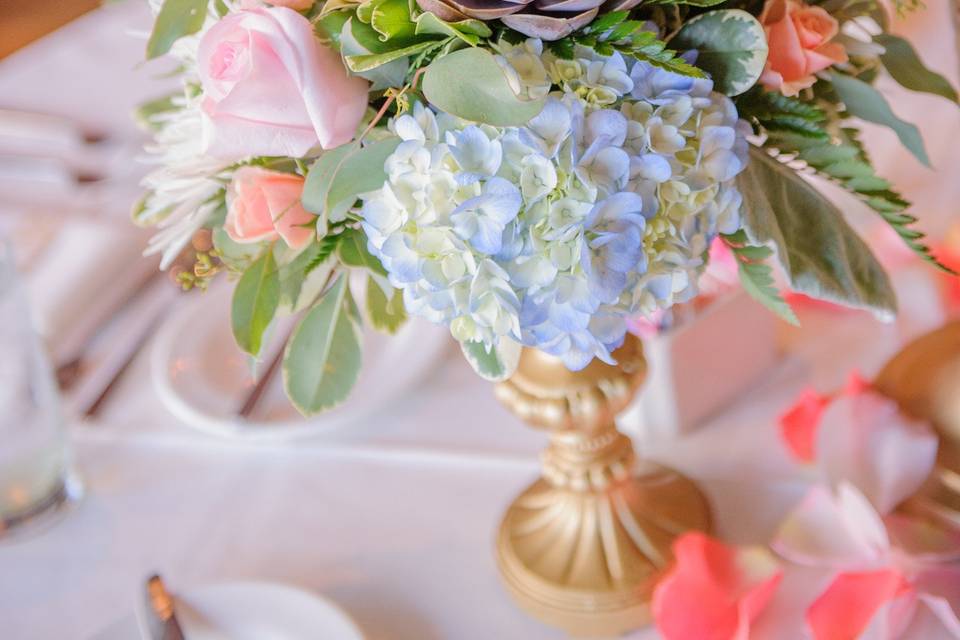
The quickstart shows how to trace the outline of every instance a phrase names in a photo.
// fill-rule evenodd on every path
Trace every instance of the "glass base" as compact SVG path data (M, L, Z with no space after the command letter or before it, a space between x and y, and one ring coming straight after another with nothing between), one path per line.
M23 537L43 531L60 520L83 495L83 487L79 480L72 474L67 474L46 497L23 511L4 516L0 515L0 542L15 541Z

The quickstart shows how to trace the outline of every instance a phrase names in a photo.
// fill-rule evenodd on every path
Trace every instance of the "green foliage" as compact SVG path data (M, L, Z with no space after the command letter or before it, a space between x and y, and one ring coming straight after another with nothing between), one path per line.
M336 250L339 243L342 238L341 234L328 234L319 240L317 244L317 250L312 256L309 262L306 263L303 269L304 277L310 274L327 260Z
M884 33L873 37L873 40L885 48L885 53L880 56L880 60L893 78L902 86L913 91L923 92L939 95L954 102L958 100L957 92L944 77L928 69L923 63L909 41L893 35Z
M244 351L255 356L260 352L263 333L273 319L280 302L280 282L276 263L272 251L268 250L247 268L234 290L232 302L231 321L234 337L239 347Z
M381 287L373 277L369 277L366 286L366 305L367 315L372 326L378 330L390 334L395 334L408 318L402 299L402 291L398 289L393 290L392 295L388 298Z
M540 113L545 99L523 100L514 93L503 70L489 51L478 48L467 48L436 58L427 68L423 78L422 90L427 100L440 110L471 121L498 126L521 126Z
M740 280L745 291L764 306L787 322L795 326L799 326L799 321L794 312L776 287L771 268L765 261L773 255L773 251L765 246L751 245L744 231L740 230L737 233L723 236L724 241L734 253L737 261Z
M356 141L345 144L325 152L315 161L308 171L302 197L302 204L307 210L319 215L318 227L324 235L331 220L354 204L358 194L380 188L386 180L384 165L387 158L401 142L399 138L391 137L363 146Z
M945 271L951 272L936 260L922 241L924 235L911 227L917 219L905 212L910 205L894 190L890 182L876 174L853 129L840 129L833 135L827 131L828 117L822 109L797 99L786 97L779 93L757 88L737 100L739 113L767 136L764 146L776 149L782 155L804 161L821 176L834 182L856 196L881 216L919 257Z
M760 77L766 62L768 49L763 28L754 16L740 9L727 9L708 12L697 16L687 22L670 42L673 47L682 50L694 49L698 52L697 65L707 71L713 80L716 90L731 96L738 95L753 87Z
M282 369L285 391L293 404L303 415L313 415L332 408L347 398L358 377L361 364L361 336L359 316L349 291L346 275L340 275L334 284L304 316L294 331L285 349Z
M915 125L903 121L894 114L884 96L869 84L855 77L838 72L830 72L829 77L833 87L849 114L867 121L889 127L895 132L903 145L921 162L926 166L930 165L919 130Z
M347 228L340 235L340 239L337 244L337 254L341 262L347 266L366 269L373 274L386 277L387 273L378 258L372 255L367 248L367 236L359 229Z
M198 32L202 27L206 17L208 0L165 0L156 18L146 49L146 59L152 59L167 53L175 42L182 37Z
M497 382L505 380L513 374L519 362L521 347L516 341L503 337L493 348L489 349L481 342L461 342L460 346L465 357L477 374L488 381Z
M813 297L853 307L873 310L879 317L888 318L897 310L895 296L885 272L868 247L847 223L838 208L799 174L761 149L751 147L750 163L737 178L737 185L742 194L743 228L751 244L773 248L792 288Z
M617 52L645 61L657 67L673 72L692 77L704 77L703 71L687 62L674 51L666 48L666 44L657 38L657 34L649 30L645 21L627 19L629 11L618 11L604 14L587 26L570 36L548 44L552 52L559 57L569 59L573 57L575 45L581 45L593 49L603 56Z

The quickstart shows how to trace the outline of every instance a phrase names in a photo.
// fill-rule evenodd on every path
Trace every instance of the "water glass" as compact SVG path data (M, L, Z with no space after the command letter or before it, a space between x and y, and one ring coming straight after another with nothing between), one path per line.
M26 296L19 281L10 247L0 237L0 538L49 521L62 511L63 507L79 496L79 484L73 474L58 392L49 363L33 328Z

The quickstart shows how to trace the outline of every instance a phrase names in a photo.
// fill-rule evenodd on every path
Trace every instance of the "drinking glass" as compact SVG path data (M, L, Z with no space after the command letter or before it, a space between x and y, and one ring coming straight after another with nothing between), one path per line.
M34 332L26 296L19 282L10 246L0 236L0 537L48 522L80 494L80 486L73 474L58 392L49 363Z

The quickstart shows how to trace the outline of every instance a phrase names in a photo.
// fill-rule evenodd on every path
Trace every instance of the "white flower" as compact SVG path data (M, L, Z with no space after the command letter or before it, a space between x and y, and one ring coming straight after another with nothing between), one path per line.
M514 45L502 39L494 48L501 54L494 57L500 66L504 69L511 87L518 96L524 99L531 100L539 99L547 95L552 84L542 61L543 45L541 40L532 38Z

